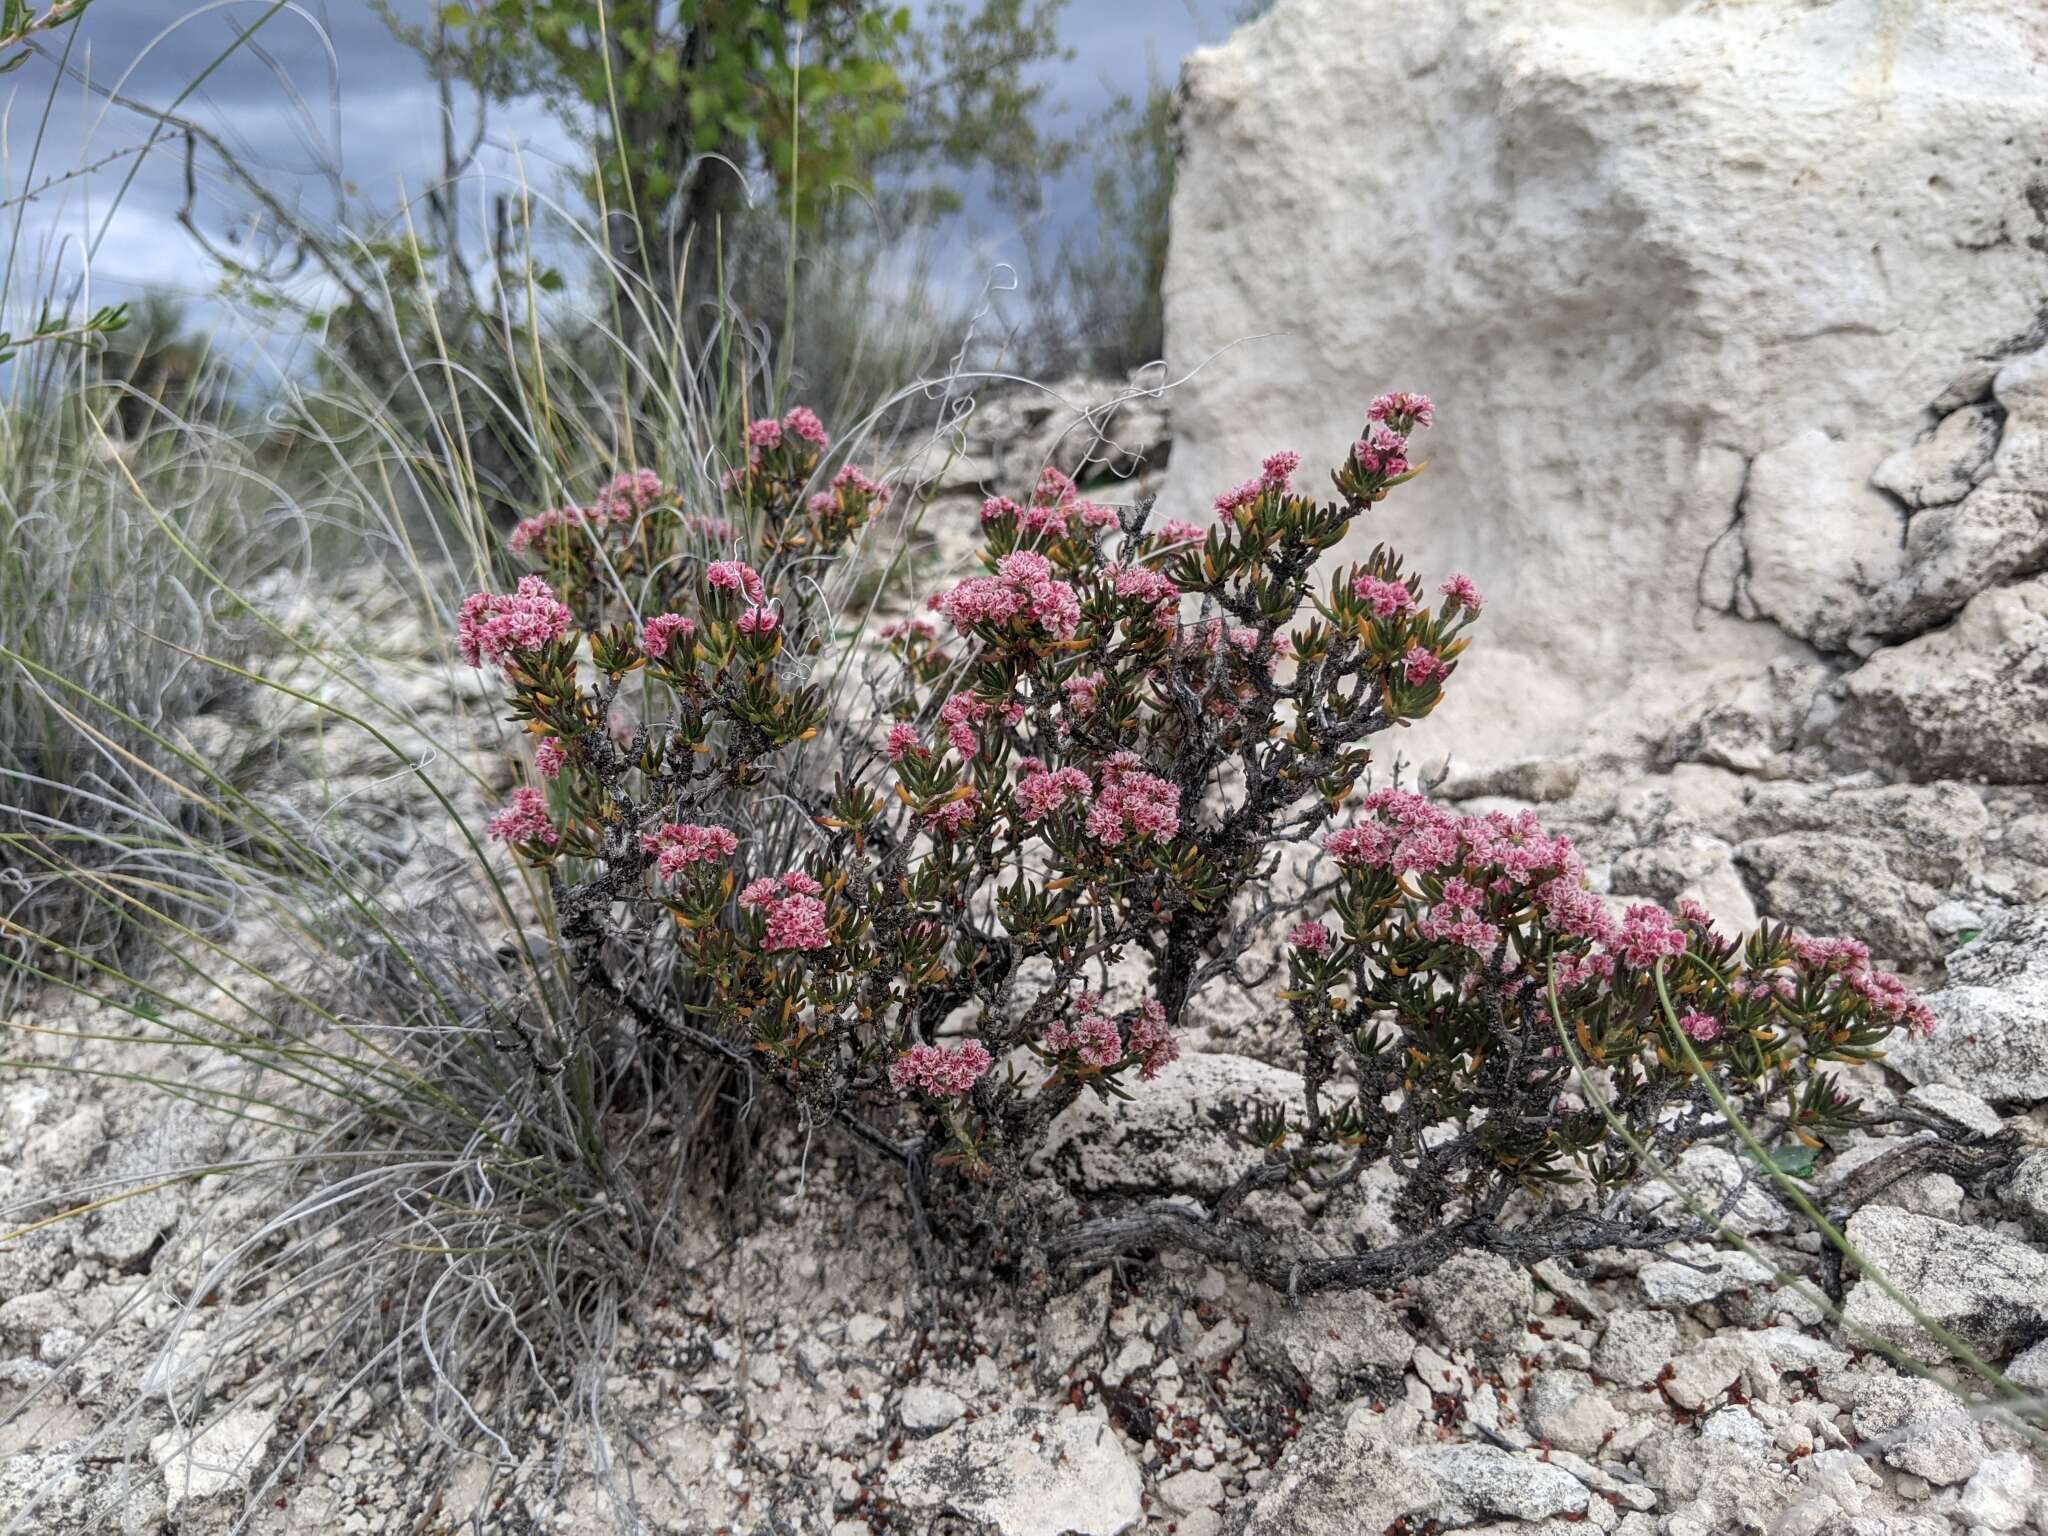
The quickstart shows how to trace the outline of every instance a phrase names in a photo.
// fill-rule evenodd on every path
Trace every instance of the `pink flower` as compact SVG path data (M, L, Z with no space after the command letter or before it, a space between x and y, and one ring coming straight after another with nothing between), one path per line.
M592 510L617 522L630 521L672 496L672 492L654 471L645 468L616 474L600 493L597 504Z
M546 779L553 780L557 778L566 760L566 750L558 738L549 737L542 740L535 749L534 764L537 771Z
M1055 538L1064 536L1068 530L1068 504L1042 505L1035 503L1021 514L1020 526L1025 535Z
M557 528L575 528L584 526L589 518L584 508L573 507L549 509L518 523L507 538L507 548L515 553L524 553L535 543Z
M1141 567L1135 567L1121 572L1116 577L1115 590L1119 597L1134 598L1153 605L1177 602L1182 593L1176 583L1158 571Z
M1298 452L1287 450L1272 454L1263 461L1261 483L1265 488L1284 493L1290 489L1291 476L1299 467L1302 457Z
M796 895L783 898L772 906L768 913L768 931L764 946L768 950L816 951L830 945L825 904L816 897Z
M930 621L921 617L913 617L905 619L892 621L881 626L878 632L879 638L885 641L900 639L929 641L937 639L938 630Z
M1291 946L1304 952L1320 956L1328 953L1332 940L1330 930L1319 921L1304 921L1293 928L1288 935L1288 941Z
M1114 848L1122 845L1127 838L1170 838L1178 834L1180 824L1178 812L1180 793L1178 786L1149 773L1136 770L1136 754L1123 751L1104 762L1099 775L1099 793L1086 818L1086 830L1101 846Z
M1427 429L1433 425L1434 411L1430 397L1424 394L1397 391L1378 395L1368 407L1367 416L1370 421L1391 423L1397 430Z
M751 607L737 620L736 627L741 634L756 635L765 635L775 633L779 627L779 613L772 607Z
M1096 993L1082 993L1076 1001L1077 1017L1072 1020L1057 1019L1046 1025L1040 1040L1046 1049L1057 1054L1074 1054L1086 1065L1101 1068L1114 1067L1123 1057L1123 1043L1115 1022L1100 1012L1101 999Z
M539 789L528 786L513 790L510 804L490 818L486 828L489 837L509 844L525 842L552 846L561 840L550 818L546 800Z
M748 565L736 560L725 560L710 563L706 569L705 580L712 589L740 592L749 604L758 606L766 601L765 589L761 576Z
M1662 958L1676 958L1685 952L1688 940L1685 933L1662 908L1651 904L1635 904L1626 908L1614 945L1619 957L1633 968L1646 969Z
M1062 686L1070 711L1077 716L1082 716L1092 711L1096 705L1100 691L1105 682L1104 674L1098 672L1091 674L1078 674L1067 679Z
M654 833L642 835L642 850L656 856L656 872L662 880L672 880L692 864L716 862L732 856L737 846L736 837L728 828L714 825L665 823Z
M1483 598L1471 579L1462 573L1455 573L1440 586L1440 593L1469 615L1477 615L1483 607Z
M1053 771L1040 766L1025 774L1015 790L1026 823L1032 823L1044 819L1070 801L1086 798L1092 791L1092 783L1087 774L1076 768L1068 767Z
M890 1067L890 1081L900 1091L915 1088L933 1098L956 1098L965 1096L993 1065L993 1057L979 1041L967 1040L951 1050L928 1044L915 1045L901 1055Z
M1041 473L1033 492L1033 500L1057 505L1071 500L1078 490L1073 479L1055 467L1047 466Z
M1408 650L1402 660L1407 682L1412 686L1420 686L1443 679L1448 675L1448 666L1434 653L1419 645L1414 645Z
M808 443L821 452L829 445L829 438L819 417L810 408L799 405L789 410L782 419L781 426L783 430Z
M1501 940L1500 930L1484 920L1480 908L1470 900L1475 894L1465 882L1455 880L1447 883L1444 900L1430 909L1417 925L1422 935L1435 941L1454 944L1485 954L1494 950ZM1462 892L1454 893L1451 887L1463 886Z
M1374 452L1383 456L1399 456L1405 451L1407 440L1405 435L1380 422L1369 427L1364 440Z
M694 635L696 627L693 620L685 616L665 613L656 616L646 622L642 629L641 648L649 658L659 660L665 657L676 638L687 639Z
M1909 1033L1925 1037L1932 1034L1937 1022L1931 1007L1895 975L1863 966L1848 972L1847 981L1850 988L1870 1005L1873 1010L1893 1023L1903 1025Z
M1267 487L1262 479L1254 479L1243 482L1233 489L1220 495L1215 499L1214 506L1218 513L1229 516L1252 504Z
M979 810L979 797L971 788L967 793L929 813L923 819L927 828L949 839L959 837L974 820Z
M1576 877L1570 879L1560 876L1537 888L1536 897L1551 925L1566 934L1601 942L1611 941L1617 932L1617 926L1605 903L1596 894L1579 884Z
M1169 544L1195 543L1205 540L1206 531L1199 525L1185 519L1168 519L1156 531L1156 537L1163 542Z
M939 712L940 721L946 725L949 742L963 758L972 759L980 752L979 739L972 727L988 717L991 706L969 694L958 694L949 698Z
M507 670L517 652L536 650L568 634L574 616L541 577L529 574L521 579L513 595L476 593L465 599L458 619L458 648L470 666L496 664Z
M1098 531L1119 526L1120 518L1115 508L1084 499L1073 502L1071 509L1080 519L1084 527Z
M849 463L836 473L831 483L834 491L849 492L868 498L878 509L887 505L892 496L892 488L870 476L861 466Z
M1024 607L1024 595L996 577L969 577L939 597L938 609L958 632L980 624L1003 626Z
M760 911L768 926L763 948L770 951L788 950L811 951L830 947L826 907L818 898L822 888L817 881L800 871L789 871L779 878L763 877L749 883L738 896L740 906Z
M1718 1039L1724 1030L1720 1020L1698 1011L1689 1011L1680 1018L1679 1027L1687 1037L1697 1043L1706 1044Z
M1164 1067L1180 1057L1180 1046L1170 1033L1162 1004L1148 997L1142 1003L1137 1017L1131 1021L1127 1031L1125 1045L1128 1052L1142 1059L1140 1078L1148 1081L1156 1077Z
M986 524L1003 521L1019 517L1023 510L1013 501L1006 497L990 497L983 502L980 513L981 521Z
M969 578L935 600L935 607L961 632L980 623L1001 627L1020 614L1027 614L1035 626L1057 639L1071 638L1080 623L1080 603L1069 583L1053 578L1051 563L1035 551L1015 551L999 562L996 576Z
M905 755L914 751L921 756L926 755L916 726L910 722L898 721L889 726L886 741L886 754L890 762L900 762Z
M782 440L783 430L782 425L772 418L763 418L752 421L745 430L745 437L750 450L771 450L779 446ZM750 458L756 455L750 452Z
M1361 470L1365 475L1391 478L1405 474L1410 467L1406 458L1398 453L1388 454L1374 448L1368 440L1361 440L1354 445L1353 455Z
M1615 959L1611 954L1592 953L1584 956L1568 956L1557 961L1555 971L1556 983L1561 992L1593 982L1611 981L1615 971Z
M1372 608L1375 616L1382 619L1406 615L1414 610L1416 604L1415 595L1405 583L1383 579L1367 573L1358 576L1352 583L1352 590L1355 596Z

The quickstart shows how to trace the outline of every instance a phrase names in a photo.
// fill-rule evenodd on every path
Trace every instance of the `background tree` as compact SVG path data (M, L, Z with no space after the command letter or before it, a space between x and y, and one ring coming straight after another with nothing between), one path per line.
M810 224L847 189L870 189L893 166L989 167L1004 195L1030 198L1041 175L1058 164L1058 149L1037 126L1044 84L1031 78L1032 66L1060 56L1054 27L1065 0L945 0L913 24L910 7L865 0L473 0L445 8L439 22L463 35L461 71L497 97L536 96L550 103L592 153L592 197L608 219L614 258L664 300L684 286L684 251L745 205L750 182L761 177L775 188L779 212ZM710 280L717 254L698 248L688 257L694 284Z

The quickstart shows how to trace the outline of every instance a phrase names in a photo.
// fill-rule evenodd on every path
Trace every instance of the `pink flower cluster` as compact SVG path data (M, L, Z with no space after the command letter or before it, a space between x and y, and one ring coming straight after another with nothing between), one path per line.
M1449 665L1433 652L1418 644L1411 646L1402 659L1406 681L1412 686L1423 686L1443 679L1449 675Z
M551 820L545 798L538 789L528 786L514 789L509 804L490 818L487 827L488 837L508 843L526 842L552 846L560 841L560 835Z
M1370 476L1396 477L1408 472L1410 464L1406 456L1409 434L1413 431L1430 427L1434 418L1433 406L1427 396L1406 392L1394 392L1377 396L1368 408L1369 427L1363 437L1354 445L1353 456L1361 471Z
M618 473L602 488L593 504L587 507L570 506L551 508L518 523L507 537L507 546L513 553L523 553L556 529L591 527L606 523L627 523L674 496L671 488L652 470L640 469Z
M558 738L549 737L542 740L535 749L534 764L537 771L545 778L551 780L558 778L567 756L565 747Z
M812 512L822 515L835 510L848 493L871 501L874 511L886 507L892 496L891 488L868 474L861 466L849 463L838 471L831 482L831 489L814 494L807 504Z
M1721 1036L1723 1029L1721 1021L1697 1010L1687 1012L1680 1018L1679 1027L1686 1036L1698 1044L1710 1043Z
M938 629L930 620L917 616L884 623L878 630L878 637L884 641L903 639L929 642L938 639Z
M660 660L665 658L672 644L678 639L687 640L695 634L696 626L693 620L685 616L665 612L652 618L643 625L641 637L641 649L651 659Z
M1402 582L1382 579L1369 573L1364 573L1355 578L1351 586L1354 595L1371 607L1376 617L1383 619L1404 616L1414 611L1416 606L1415 595L1408 585Z
M1131 1021L1126 1034L1126 1047L1128 1052L1142 1059L1140 1079L1150 1080L1181 1054L1179 1044L1170 1033L1163 1006L1154 999L1147 998L1142 1003L1137 1017Z
M922 744L919 732L913 723L899 720L890 726L887 733L885 750L889 761L893 763L899 762L907 755L914 752L921 757L929 755Z
M1328 927L1318 921L1305 921L1292 928L1286 938L1292 947L1305 953L1320 956L1327 954L1331 948L1333 937Z
M1171 626L1177 621L1181 591L1178 585L1159 571L1143 567L1120 569L1110 565L1103 574L1114 577L1116 595L1121 598L1133 598L1152 607L1154 621L1162 628Z
M787 432L822 452L830 444L830 439L820 419L811 408L799 405L788 411L782 419L782 427Z
M1936 1020L1931 1008L1896 975L1873 968L1868 946L1852 938L1820 939L1801 937L1792 941L1795 959L1810 971L1841 975L1845 984L1888 1020L1922 1036L1932 1033Z
M1218 496L1213 503L1217 512L1229 516L1254 503L1264 493L1284 495L1291 491L1291 477L1301 464L1301 454L1290 449L1271 454L1263 461L1261 474Z
M1467 616L1477 615L1483 607L1483 599L1478 589L1469 577L1461 573L1454 573L1439 588L1440 593L1462 609Z
M1688 941L1684 929L1661 907L1646 902L1626 907L1618 932L1607 941L1619 958L1629 965L1641 969L1649 969L1660 959L1674 959L1685 953Z
M1050 771L1040 758L1025 758L1021 766L1024 771L1015 791L1025 820L1028 824L1044 819L1072 800L1086 798L1094 788L1088 774L1070 766Z
M1102 1001L1100 994L1082 992L1076 1000L1074 1015L1071 1019L1055 1019L1044 1028L1040 1037L1044 1048L1056 1054L1073 1054L1085 1065L1098 1068L1113 1067L1123 1058L1124 1050L1121 1034L1114 1020L1100 1012Z
M970 578L932 600L932 605L960 632L982 623L1000 628L1021 616L1055 639L1069 639L1077 630L1081 616L1079 601L1071 585L1054 577L1049 560L1033 551L1016 551L1002 558L995 576Z
M1500 930L1483 918L1485 894L1463 878L1455 877L1445 882L1441 900L1424 915L1417 927L1423 936L1439 942L1453 943L1484 954L1491 954L1502 938Z
M951 696L941 707L939 717L952 747L964 758L972 759L980 752L980 740L973 727L988 718L992 712L992 706L971 694L963 693Z
M1428 395L1404 390L1380 394L1368 405L1368 421L1386 423L1403 432L1432 427L1434 418L1433 403Z
M758 467L764 455L781 447L787 437L807 443L821 454L829 445L830 439L817 415L807 406L795 406L779 420L769 417L752 420L745 429L744 437L748 452L748 469ZM721 480L728 491L739 489L746 477L742 471L728 470Z
M655 833L642 835L642 850L656 857L656 873L662 880L673 880L692 864L716 862L731 857L738 846L733 832L722 826L672 822L662 824Z
M1068 678L1061 686L1069 709L1075 716L1084 716L1093 710L1096 706L1100 692L1106 681L1104 674L1098 672L1089 674L1077 674Z
M950 801L925 815L924 822L927 828L948 839L956 838L964 832L979 812L980 802L978 794L970 788L963 795Z
M967 1040L952 1049L926 1044L915 1045L898 1057L889 1070L891 1082L900 1092L914 1088L933 1098L956 1098L965 1096L993 1065L993 1059L985 1046L975 1040Z
M514 553L525 553L535 544L557 529L585 527L592 522L594 510L571 506L549 509L518 522L507 537L507 548Z
M706 568L705 579L708 585L715 590L740 592L749 605L758 606L766 602L765 587L762 578L752 567L738 560L723 560L710 563Z
M1084 1065L1100 1069L1114 1068L1128 1057L1141 1061L1140 1078L1149 1081L1180 1055L1179 1043L1172 1037L1162 1005L1154 999L1146 998L1123 1031L1102 1009L1103 997L1086 991L1076 997L1072 1019L1055 1019L1041 1032L1041 1044L1047 1051L1061 1055L1071 1054Z
M492 664L507 667L516 652L536 650L569 633L574 616L539 575L523 576L513 594L474 593L463 601L458 620L458 649L470 666Z
M1172 838L1180 828L1178 786L1138 768L1139 759L1134 752L1119 752L1103 762L1099 771L1100 791L1085 820L1089 835L1104 847L1120 847L1127 838Z
M763 948L770 951L788 950L813 951L828 948L831 942L825 905L819 898L822 886L802 871L789 871L779 878L764 877L747 884L738 897L741 906L759 910L768 924Z
M630 521L672 497L672 491L653 470L636 469L616 474L600 493L597 504L592 510L616 522Z

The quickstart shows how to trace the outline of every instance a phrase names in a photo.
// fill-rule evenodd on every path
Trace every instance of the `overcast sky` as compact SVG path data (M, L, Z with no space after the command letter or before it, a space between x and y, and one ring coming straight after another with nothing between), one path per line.
M183 136L154 128L148 115L105 99L108 91L145 108L179 113L217 132L284 199L330 217L338 194L323 167L338 168L350 204L389 209L426 186L439 170L441 124L435 89L421 60L388 30L369 0L291 0L222 63L222 49L272 9L267 0L96 0L73 35L58 33L51 44L85 79L59 82L52 62L38 57L0 81L0 200L10 201L0 239L10 238L24 191L38 189L22 220L9 308L16 323L40 272L90 270L94 302L113 302L154 286L202 300L216 292L221 270L177 221L187 199ZM1075 56L1050 82L1049 107L1056 123L1086 123L1117 94L1142 92L1152 71L1171 79L1189 48L1224 35L1240 0L1068 0L1061 35ZM576 156L561 126L539 107L493 109L483 162L487 173L549 187ZM976 271L1017 252L1016 232L985 198L971 197L969 214L946 235L942 257L955 281L977 281ZM196 156L192 216L201 233L231 249L247 249L249 199L221 187L204 153ZM1085 218L1089 179L1084 166L1055 185L1045 217L1057 227ZM460 101L455 116L464 137L474 129L474 102ZM429 15L432 0L398 0L401 15Z

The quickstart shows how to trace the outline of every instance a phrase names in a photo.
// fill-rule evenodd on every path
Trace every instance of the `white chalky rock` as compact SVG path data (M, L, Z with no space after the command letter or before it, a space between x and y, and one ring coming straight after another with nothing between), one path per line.
M1987 1229L1953 1223L1883 1205L1868 1205L1850 1218L1845 1234L1867 1264L1914 1304L1921 1315L1997 1362L2048 1333L2048 1257L2022 1242ZM1938 1358L1946 1351L1901 1304L1870 1278L1861 1278L1849 1293L1843 1312L1847 1323L1866 1330L1921 1358Z
M1461 751L1502 757L1565 750L1600 722L1626 726L1660 693L1673 703L1801 649L1801 628L1834 636L1854 614L1826 615L1784 588L1784 629L1729 615L1758 555L1799 562L1852 608L1881 558L1874 535L1897 511L1868 500L1867 475L1924 427L1922 411L1975 358L2008 355L2034 322L2041 286L2030 192L2048 125L2047 40L2031 8L1993 0L1899 7L1886 0L1757 0L1741 5L1643 5L1634 0L1416 0L1389 18L1357 0L1280 0L1266 16L1189 59L1164 306L1177 441L1161 514L1196 515L1278 446L1304 450L1313 487L1359 433L1370 394L1387 386L1428 390L1440 421L1415 447L1430 469L1354 532L1354 552L1390 538L1432 576L1468 569L1489 597L1485 641L1460 666L1455 713ZM1788 501L1752 539L1742 512L1751 463L1795 440L1842 461L1809 508ZM1836 546L1840 504L1856 506L1854 552Z
M1887 1064L1915 1083L1956 1087L1992 1103L2030 1102L2048 1098L2048 906L2010 910L1990 920L1980 937L1946 957L1948 985L1927 998L1938 1023L1927 1038L1896 1037L1887 1052Z
M915 1434L929 1434L945 1428L958 1420L965 1411L965 1405L957 1395L945 1389L928 1385L916 1385L905 1390L899 1402L899 1415L905 1428Z
M1038 1408L1017 1406L945 1430L908 1448L886 1474L889 1498L906 1511L927 1515L950 1514L977 1522L993 1536L1116 1536L1141 1522L1143 1484L1139 1469L1108 1424L1088 1416L1059 1417Z
M2035 1462L2021 1449L2009 1449L1985 1458L1966 1486L1957 1510L1971 1525L1995 1532L2018 1530L2025 1522L2035 1489Z
M271 1414L252 1409L232 1409L196 1434L185 1428L170 1428L151 1440L151 1452L168 1489L167 1509L174 1512L187 1500L200 1501L250 1485L276 1426Z

